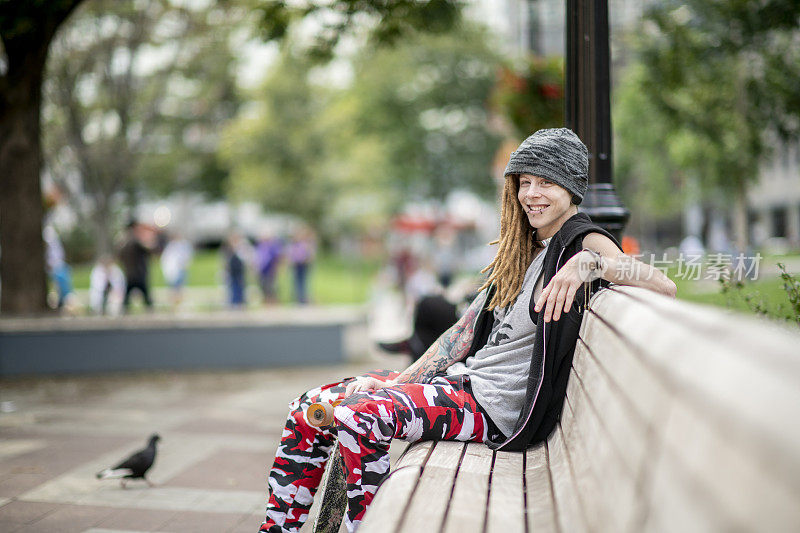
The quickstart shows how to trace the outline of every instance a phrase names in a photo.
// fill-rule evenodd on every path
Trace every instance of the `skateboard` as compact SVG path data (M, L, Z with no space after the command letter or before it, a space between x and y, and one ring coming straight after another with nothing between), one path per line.
M314 522L312 532L317 533L338 533L347 507L346 479L344 463L339 451L338 437L334 442L333 450L328 460L320 487L320 502L319 511ZM313 403L309 406L306 413L306 417L309 424L316 427L326 427L333 424L333 410L341 401L336 401L332 403L324 402Z

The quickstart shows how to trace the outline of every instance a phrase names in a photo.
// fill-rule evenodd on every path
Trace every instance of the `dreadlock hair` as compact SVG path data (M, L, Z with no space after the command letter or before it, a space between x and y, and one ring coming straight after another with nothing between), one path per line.
M498 239L488 244L500 244L494 260L480 272L491 272L480 290L487 288L494 284L496 290L487 309L492 310L497 307L505 307L516 299L520 291L525 274L532 261L535 249L544 248L544 243L536 238L536 229L531 226L518 200L519 182L519 175L513 173L506 178L503 191L500 234Z

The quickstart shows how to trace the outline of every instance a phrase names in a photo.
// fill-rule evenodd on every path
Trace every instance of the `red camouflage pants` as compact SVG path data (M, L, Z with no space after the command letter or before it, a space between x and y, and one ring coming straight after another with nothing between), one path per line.
M334 409L336 424L330 428L315 428L307 423L305 412L314 401L331 402L342 398L347 384L354 378L312 389L290 403L290 411L269 477L269 497L266 509L266 518L259 531L272 533L297 532L306 520L327 461L338 433L341 454L347 471L348 510L345 520L348 530L352 533L360 523L381 482L388 473L390 464L388 450L392 437L412 442L419 440L450 440L484 442L487 431L487 422L470 391L465 376L437 376L429 384L411 383L351 395ZM398 373L389 371L376 371L364 374L384 381L395 377Z

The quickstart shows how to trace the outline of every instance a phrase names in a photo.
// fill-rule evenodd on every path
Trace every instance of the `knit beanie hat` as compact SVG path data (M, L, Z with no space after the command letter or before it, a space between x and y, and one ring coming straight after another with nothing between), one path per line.
M567 128L552 128L539 130L530 136L512 153L503 175L526 174L537 176L552 181L573 194L573 203L580 204L588 186L588 149L574 132Z

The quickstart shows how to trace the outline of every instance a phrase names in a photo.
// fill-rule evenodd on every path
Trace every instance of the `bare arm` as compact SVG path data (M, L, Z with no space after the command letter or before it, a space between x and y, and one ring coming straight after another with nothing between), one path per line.
M605 236L598 233L589 233L583 240L583 246L594 250L602 255L607 267L602 275L603 279L619 284L636 286L645 288L674 298L677 291L675 283L666 276L662 271L621 252L612 241Z
M459 321L441 335L418 360L402 372L395 381L399 383L416 382L428 382L436 374L462 359L466 356L474 337L475 321L485 299L485 293L481 293L473 301Z
M674 282L659 270L621 252L611 239L599 233L588 233L583 240L583 247L593 250L601 255L605 268L602 273L602 278L615 283L642 287L674 298L677 290ZM585 283L579 273L578 262L589 252L579 252L570 258L558 271L543 290L536 302L535 311L539 311L544 308L544 321L559 320L561 314L569 311L577 291Z
M476 297L462 317L438 338L420 358L398 375L395 379L381 382L372 378L357 379L348 385L346 392L346 397L355 392L386 387L402 383L427 383L438 373L464 358L467 354L474 338L476 318L485 301L486 294L485 290Z

